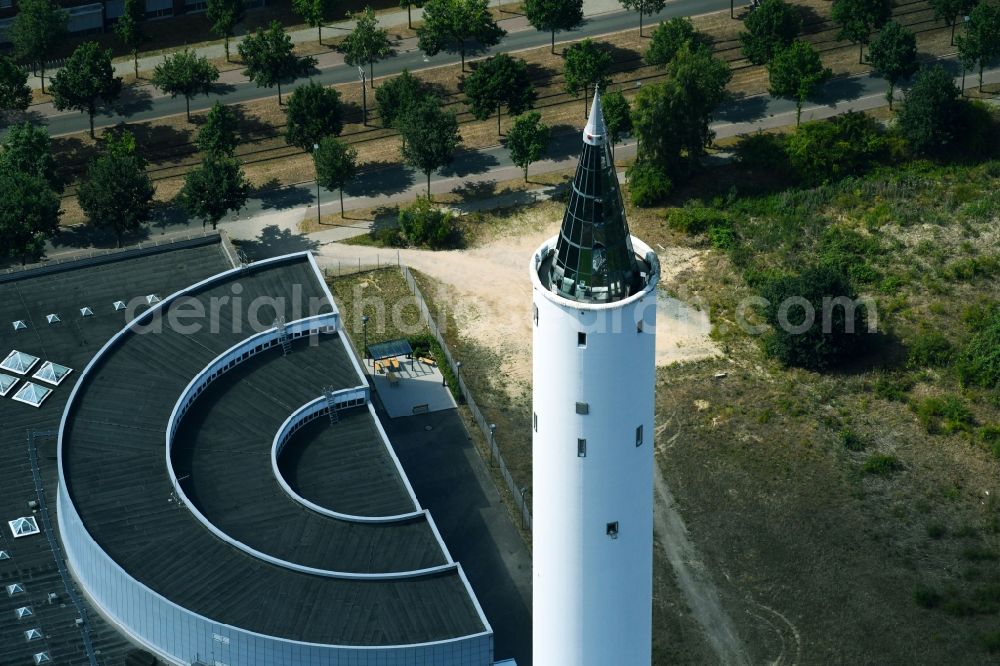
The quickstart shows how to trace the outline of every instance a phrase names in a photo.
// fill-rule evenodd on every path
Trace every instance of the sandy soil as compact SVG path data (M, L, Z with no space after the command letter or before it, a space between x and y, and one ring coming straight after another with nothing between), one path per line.
M450 313L462 335L495 352L502 360L502 374L508 377L510 387L530 385L531 367L531 348L523 342L530 339L531 288L527 270L530 255L544 240L558 232L562 204L544 204L519 213L513 224L522 232L495 237L470 250L436 252L408 249L399 251L403 263L442 283L445 293L432 296L433 302L450 304ZM707 313L670 297L661 284L657 314L657 365L692 361L719 355L719 350L709 337L710 325ZM353 264L360 258L364 264L375 263L377 257L395 261L395 251L330 243L319 248L320 265ZM657 248L666 285L670 286L679 273L697 264L699 251L680 248Z

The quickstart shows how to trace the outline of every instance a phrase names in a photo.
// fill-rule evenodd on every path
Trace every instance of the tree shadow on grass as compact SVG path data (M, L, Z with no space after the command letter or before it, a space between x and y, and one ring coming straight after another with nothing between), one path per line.
M92 143L86 143L81 139L70 136L54 137L51 141L53 152L59 165L61 175L67 178L75 176L80 176L84 173L89 162L98 152L97 146Z
M828 28L826 19L817 12L814 8L800 5L796 5L803 26L802 31L805 34L811 34L820 32Z
M247 113L244 107L237 105L229 107L233 112L237 120L238 131L241 141L248 142L275 136L275 131L273 126L260 120L258 116ZM199 122L204 123L204 118Z
M497 182L494 180L486 180L482 181L470 181L454 188L450 191L459 196L462 202L469 202L497 196Z
M407 190L415 184L415 176L413 171L398 162L379 161L370 163L359 173L357 178L345 187L345 194L352 196L366 196L398 194Z
M642 55L638 50L622 47L605 42L600 42L598 45L604 50L612 54L612 65L610 69L611 73L629 70L633 69L637 63L641 63ZM647 35L646 26L644 26L644 35Z
M196 150L193 143L196 127L192 124L187 124L181 129L165 125L142 123L127 125L128 130L134 135L141 154L149 161L177 163L191 156Z
M307 236L295 233L288 229L283 229L275 225L268 225L262 229L258 237L252 240L234 240L234 245L245 253L252 260L258 260L296 252L312 251L318 248L319 243Z

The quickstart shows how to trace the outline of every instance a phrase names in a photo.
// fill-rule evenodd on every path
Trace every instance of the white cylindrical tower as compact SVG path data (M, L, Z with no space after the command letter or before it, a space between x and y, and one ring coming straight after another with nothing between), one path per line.
M552 237L535 252L530 265L533 294L533 658L534 666L648 666L651 661L653 524L653 444L656 286L659 276L659 263L650 248L629 234L614 166L607 144L598 95L584 133L583 150L559 236Z

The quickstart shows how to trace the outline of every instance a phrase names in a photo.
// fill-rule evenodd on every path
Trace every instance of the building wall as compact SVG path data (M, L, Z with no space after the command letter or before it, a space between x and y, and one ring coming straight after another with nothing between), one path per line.
M548 291L537 279L537 265L542 249L532 264L533 296L533 627L534 663L582 666L650 664L651 658L653 525L652 506L653 424L655 369L655 277L644 292L617 303L599 305L573 302ZM649 248L633 237L636 252L643 256ZM542 248L555 246L555 237ZM616 534L609 531L616 522Z

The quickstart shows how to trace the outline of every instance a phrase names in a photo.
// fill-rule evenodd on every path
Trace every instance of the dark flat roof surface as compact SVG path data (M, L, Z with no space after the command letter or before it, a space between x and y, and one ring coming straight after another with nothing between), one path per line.
M344 580L305 574L262 562L216 538L198 522L190 511L169 500L172 492L164 462L165 427L174 404L189 381L216 356L252 334L245 308L222 308L217 333L207 329L183 335L168 326L156 334L131 334L105 354L82 386L64 432L64 464L69 491L87 528L104 550L135 578L174 602L211 619L269 635L310 642L347 645L388 645L428 642L479 633L485 629L458 571L411 579L375 580ZM212 297L230 297L237 282L243 303L297 293L305 301L325 295L308 261L304 259L254 269L249 275L234 275L230 281L203 289L195 298L206 304ZM266 308L256 313L266 328L276 316ZM285 314L289 320L312 313ZM284 388L276 385L268 390L278 395ZM317 395L327 380L312 390Z
M175 471L189 499L196 504L205 517L229 536L269 555L315 568L356 573L406 572L448 563L425 516L400 523L365 523L349 522L325 516L303 506L285 492L274 475L270 455L274 435L291 412L320 395L324 384L336 390L357 386L360 381L339 337L321 335L314 346L306 339L298 339L287 357L279 346L252 357L212 383L189 410L175 438ZM311 422L325 425L332 435L349 426L345 422L332 425L325 416ZM379 490L357 478L349 483L361 491L359 499L365 498L364 490ZM337 451L327 451L325 457L337 460ZM360 513L371 515L373 507L369 503ZM406 512L417 510L411 501ZM371 441L366 451L376 448Z
M396 467L385 446L367 407L357 407L340 411L339 421L335 427L330 427L328 418L319 418L305 425L290 437L278 459L279 467L289 485L304 498L330 510L354 515L383 516L403 514L413 510L413 503Z
M20 272L4 276L0 284L0 357L15 348L74 369L39 409L0 397L0 549L9 551L11 559L0 561L0 579L6 584L17 581L24 585L26 594L8 599L5 590L0 590L0 664L32 664L32 654L48 650L55 664L88 665L80 630L74 623L79 614L70 602L45 535L13 539L5 521L31 513L26 502L36 497L28 454L28 430L55 430L74 383L95 352L127 322L125 312L115 312L111 306L114 300L129 301L153 293L166 295L228 268L217 239L196 247L164 246L159 253L137 257L126 254L109 256L104 263L74 262L36 272ZM117 666L139 651L92 610L88 613L94 650L99 650L102 665ZM40 471L49 510L54 524L57 480L54 436L37 440ZM16 620L14 608L30 605L36 614L32 619ZM46 637L27 643L22 631L38 626ZM29 329L15 332L9 323L17 318L28 321ZM62 322L51 326L46 323L45 314L58 313ZM92 317L80 318L78 309L86 305L95 311ZM57 603L47 602L49 592L59 594Z

